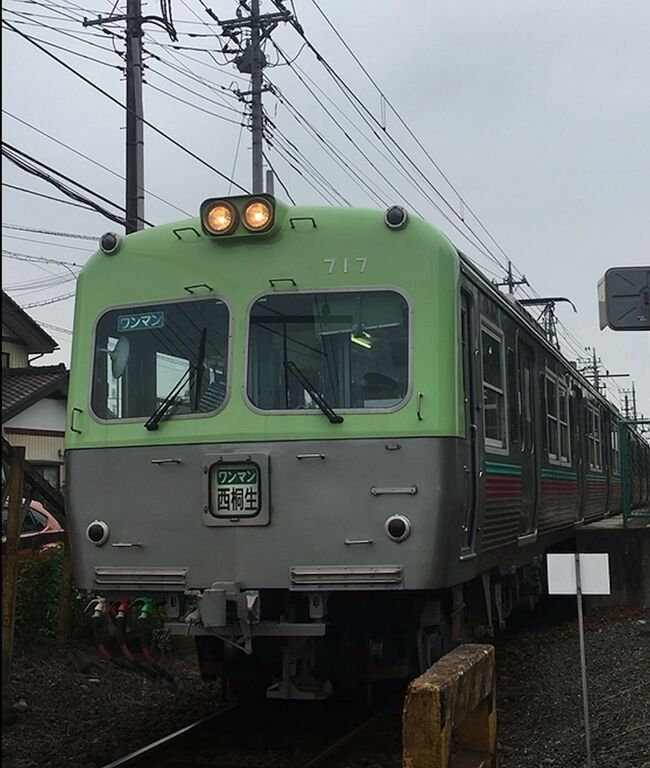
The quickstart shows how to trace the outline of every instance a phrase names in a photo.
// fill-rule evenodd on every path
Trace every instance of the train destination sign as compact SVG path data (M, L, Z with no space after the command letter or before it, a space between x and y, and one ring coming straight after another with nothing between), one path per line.
M212 508L214 513L218 515L247 515L256 514L260 508L259 477L259 470L256 465L249 465L234 467L218 467L213 469L213 491Z
M165 321L165 316L163 311L153 311L133 314L123 315L118 316L118 332L141 330L149 330L158 329L164 327Z

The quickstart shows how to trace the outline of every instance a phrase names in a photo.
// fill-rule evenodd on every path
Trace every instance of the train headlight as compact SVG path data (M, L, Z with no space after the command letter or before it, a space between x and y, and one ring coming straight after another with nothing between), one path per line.
M243 209L243 221L244 225L249 231L258 232L264 231L270 227L273 221L273 207L269 201L261 198L255 198L246 203Z
M210 234L217 235L223 235L231 233L236 228L238 215L234 206L230 203L226 201L214 201L205 207L202 213L202 218L204 227Z
M109 537L109 527L104 521L96 520L89 524L86 530L86 536L89 541L97 546L101 546L106 543Z
M412 526L408 518L401 515L393 515L386 520L384 528L387 535L390 539L398 543L404 541L410 534Z

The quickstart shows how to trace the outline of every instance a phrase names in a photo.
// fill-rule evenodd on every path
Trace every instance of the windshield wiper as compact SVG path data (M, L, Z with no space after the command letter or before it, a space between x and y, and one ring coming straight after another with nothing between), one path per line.
M177 383L152 414L145 424L145 428L150 431L154 431L158 429L158 424L173 404L174 404L183 388L189 379L194 368L191 365L183 374Z
M319 408L327 417L331 423L342 423L345 419L336 413L321 394L317 392L313 385L309 381L299 367L292 361L285 361L284 365L287 371L291 373L300 383L308 393Z
M201 335L197 357L197 362L195 366L189 365L187 370L183 374L177 383L152 414L145 424L145 428L150 431L154 431L158 429L158 425L167 412L176 401L185 384L190 380L193 372L197 373L195 400L195 406L194 411L198 410L199 389L206 348L207 327L204 327Z

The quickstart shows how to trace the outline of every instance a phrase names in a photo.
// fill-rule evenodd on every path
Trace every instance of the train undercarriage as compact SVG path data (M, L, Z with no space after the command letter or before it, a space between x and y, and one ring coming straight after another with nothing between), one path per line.
M439 591L384 592L253 590L241 590L234 584L219 583L193 596L197 601L179 620L167 622L166 627L172 634L195 636L198 660L204 680L224 680L237 695L285 699L317 700L337 694L366 694L376 683L410 679L423 671L462 640L491 637L517 607L533 608L542 591L542 557L538 557L530 564L506 573L486 572L467 583Z

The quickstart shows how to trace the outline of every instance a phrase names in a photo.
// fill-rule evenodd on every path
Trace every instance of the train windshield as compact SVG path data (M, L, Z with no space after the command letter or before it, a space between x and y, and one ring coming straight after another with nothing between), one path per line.
M101 419L113 420L149 418L163 402L171 400L166 416L212 413L219 409L227 396L229 313L225 303L213 297L141 306L123 307L106 312L98 321L95 337L94 360L91 400L93 413Z
M406 396L408 388L409 310L405 298L393 290L285 294L265 296L256 301L251 310L249 328L247 395L252 404L262 410L275 411L318 409L308 389L320 393L332 409L390 409L399 406ZM307 389L297 376L290 375L296 367L310 385Z

